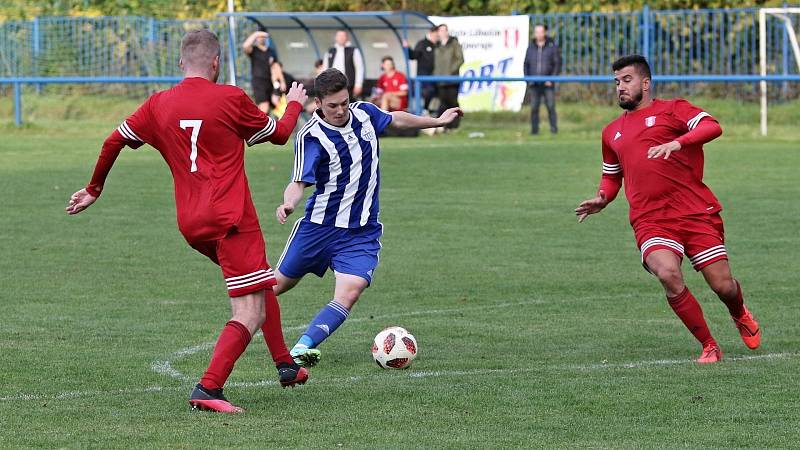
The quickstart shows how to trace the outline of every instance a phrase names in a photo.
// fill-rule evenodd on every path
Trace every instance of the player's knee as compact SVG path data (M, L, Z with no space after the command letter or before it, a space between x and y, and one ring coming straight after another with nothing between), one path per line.
M656 276L662 284L668 291L680 293L683 289L684 285L682 274L679 267L665 266L657 269L654 272Z
M711 288L719 297L726 298L736 297L738 293L738 287L733 277L728 276L712 280L709 284Z

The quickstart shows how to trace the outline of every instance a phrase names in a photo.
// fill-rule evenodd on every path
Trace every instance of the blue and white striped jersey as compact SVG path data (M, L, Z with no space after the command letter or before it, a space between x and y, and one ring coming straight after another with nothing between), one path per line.
M305 220L318 224L347 228L356 228L379 222L379 186L380 182L379 159L380 151L378 137L391 122L393 116L374 105L366 102L350 103L350 118L347 124L341 127L334 126L324 121L317 111L309 122L298 132L295 143L295 160L292 181L314 184L317 190L309 198L306 205Z

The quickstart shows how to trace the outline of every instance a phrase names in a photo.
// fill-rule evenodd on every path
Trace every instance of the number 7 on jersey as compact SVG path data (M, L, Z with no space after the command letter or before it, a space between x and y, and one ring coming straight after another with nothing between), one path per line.
M195 172L198 170L196 165L197 153L197 142L201 126L202 126L202 120L180 120L180 127L185 130L188 128L192 128L192 133L190 138L191 142L191 148L190 159L191 163L190 172Z

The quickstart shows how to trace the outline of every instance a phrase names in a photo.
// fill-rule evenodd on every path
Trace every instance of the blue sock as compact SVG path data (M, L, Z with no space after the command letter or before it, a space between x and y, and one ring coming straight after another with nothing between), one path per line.
M331 335L347 318L349 314L349 310L334 300L322 308L312 321L304 334L297 343L303 345L309 348L315 348Z

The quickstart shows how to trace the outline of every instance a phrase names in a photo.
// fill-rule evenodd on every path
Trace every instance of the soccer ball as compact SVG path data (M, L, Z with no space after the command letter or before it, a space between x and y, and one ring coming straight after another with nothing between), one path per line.
M372 354L375 361L381 368L388 369L404 369L409 367L416 356L418 352L418 347L415 337L404 328L395 326L387 328L380 332L374 339L372 347Z

